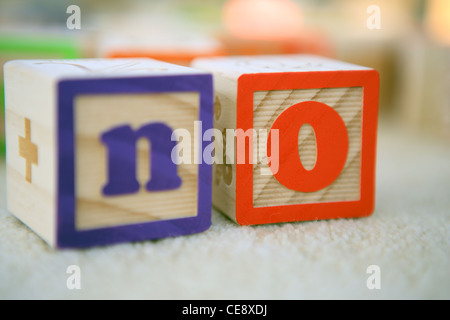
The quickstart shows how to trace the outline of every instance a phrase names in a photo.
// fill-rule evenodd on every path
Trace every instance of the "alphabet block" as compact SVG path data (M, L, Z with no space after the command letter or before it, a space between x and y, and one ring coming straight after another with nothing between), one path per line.
M260 224L295 221L366 216L374 211L375 167L379 80L378 73L372 69L316 56L304 55L274 55L270 56L241 56L217 58L203 58L195 60L192 66L213 72L215 91L215 127L222 132L223 147L216 146L223 154L223 160L217 158L213 170L213 205L241 225Z
M211 224L211 166L203 162L178 163L176 156L176 129L182 128L195 137L212 127L213 92L211 74L189 68L149 59L75 59L71 60L20 60L7 62L5 69L7 156L7 208L51 245L58 248L73 247L85 247L190 234L206 230ZM199 139L192 142L189 151L193 154L202 152L205 144Z

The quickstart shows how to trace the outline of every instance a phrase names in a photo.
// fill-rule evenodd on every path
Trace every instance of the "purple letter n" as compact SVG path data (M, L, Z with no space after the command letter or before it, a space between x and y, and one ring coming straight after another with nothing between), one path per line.
M140 185L136 177L136 143L139 138L144 137L148 139L151 143L150 160L150 179L145 186L148 191L158 191L176 189L181 185L181 180L177 173L177 165L171 161L171 151L177 142L171 141L172 129L163 123L150 123L134 131L131 127L127 125L116 127L101 134L101 141L108 147L108 182L103 188L103 194L109 196L133 193L139 191Z

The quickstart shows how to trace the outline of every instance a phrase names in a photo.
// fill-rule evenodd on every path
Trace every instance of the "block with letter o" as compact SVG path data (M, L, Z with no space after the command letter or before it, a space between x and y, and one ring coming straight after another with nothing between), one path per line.
M195 67L213 72L215 91L215 127L223 132L224 150L234 150L236 154L225 153L223 163L216 163L213 172L213 205L241 225L246 225L324 219L369 216L374 210L377 121L378 113L379 77L376 70L365 67L321 57L306 55L276 55L272 56L244 56L198 59L192 63ZM234 141L225 137L234 130L236 132Z

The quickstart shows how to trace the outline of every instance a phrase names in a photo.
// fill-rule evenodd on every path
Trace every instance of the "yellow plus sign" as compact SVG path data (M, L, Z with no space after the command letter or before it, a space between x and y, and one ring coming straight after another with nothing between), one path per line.
M31 182L31 172L32 164L38 165L38 150L37 146L31 142L31 132L30 119L25 118L25 138L20 136L19 137L19 156L23 157L26 161L26 168L25 177L26 181Z

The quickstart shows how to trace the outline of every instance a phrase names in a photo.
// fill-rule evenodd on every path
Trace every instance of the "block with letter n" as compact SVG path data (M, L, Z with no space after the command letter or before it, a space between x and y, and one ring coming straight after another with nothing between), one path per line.
M185 152L198 156L208 142L201 140L203 132L212 128L213 110L212 77L209 73L150 59L74 59L70 60L20 60L8 62L5 67L7 154L7 189L8 209L50 244L56 247L86 247L185 235L207 230L211 223L211 165L205 162L177 161L177 129L187 130L194 139Z
M215 98L214 127L223 132L225 154L222 162L215 163L213 171L213 206L239 223L243 225L323 219L369 216L374 210L375 172L379 77L376 70L326 58L308 55L270 55L266 56L242 56L215 58L199 58L192 63L194 67L212 72L214 76ZM234 140L228 139L230 131L235 131ZM228 152L235 150L235 154Z

